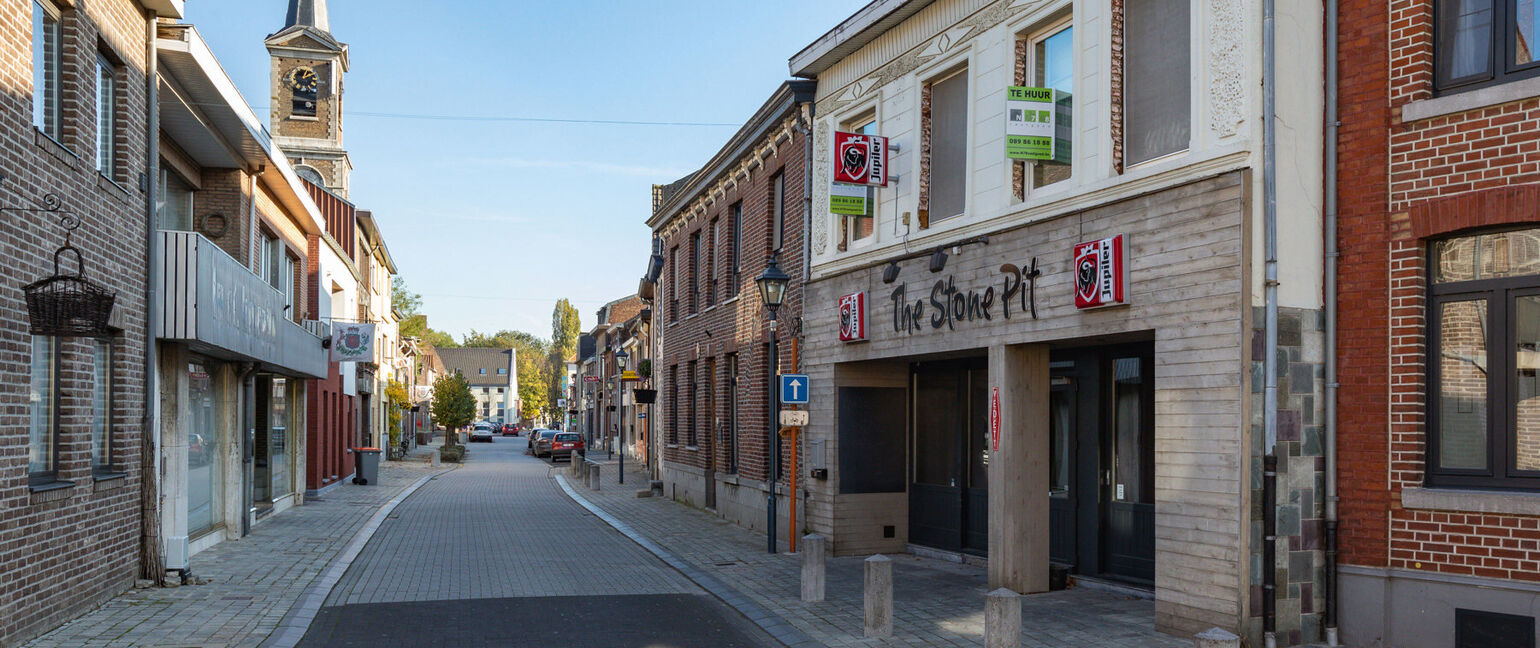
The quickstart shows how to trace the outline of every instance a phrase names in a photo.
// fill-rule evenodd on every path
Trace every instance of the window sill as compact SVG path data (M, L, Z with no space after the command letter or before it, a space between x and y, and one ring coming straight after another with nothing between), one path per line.
M298 121L319 122L319 116L308 116L291 114L285 119L293 121Z
M1402 490L1402 507L1408 509L1540 516L1540 493L1530 492L1456 489L1450 488L1407 488Z
M120 489L127 484L127 473L123 472L98 472L93 475L93 491L96 492Z
M1531 98L1540 97L1540 77L1531 77L1510 82L1408 103L1401 107L1401 122L1407 123L1510 103Z
M97 183L98 187L105 191L115 191L121 199L126 200L130 198L130 193L128 189L98 169L97 172Z
M683 449L690 451L699 451L699 447L697 446L692 445L688 445Z
M80 162L80 158L64 144L48 134L34 126L34 138L35 144L66 164L73 167Z
M671 444L666 444L665 448L673 449L677 449L680 447L679 445L670 443Z
M35 504L45 502L68 499L76 482L61 480L56 481L28 484L31 496L31 503Z

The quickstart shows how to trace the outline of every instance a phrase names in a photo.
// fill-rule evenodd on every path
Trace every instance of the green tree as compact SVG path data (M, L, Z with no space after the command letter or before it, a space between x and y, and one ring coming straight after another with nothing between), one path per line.
M470 424L475 414L476 401L470 390L469 383L464 376L457 372L438 377L433 386L430 408L436 422L446 427L445 446L458 445L457 429Z
M521 416L527 419L534 418L547 409L547 398L549 375L545 369L542 357L520 355L517 364L519 383L518 391L521 402Z
M420 295L409 290L403 277L396 275L392 277L392 307L406 318L421 314L422 301Z
M400 426L403 415L403 409L410 406L410 400L406 386L392 378L388 383L385 394L387 401L387 411L390 447L399 446L401 430Z
M566 372L566 359L575 355L580 331L580 316L578 311L569 300L564 298L557 301L553 309L552 320L552 335L549 354L546 360L546 409L554 414L559 399L563 397L561 390L561 378Z
M447 333L428 328L424 328L422 334L422 338L431 344L436 348L456 348L461 345L454 340L452 336Z

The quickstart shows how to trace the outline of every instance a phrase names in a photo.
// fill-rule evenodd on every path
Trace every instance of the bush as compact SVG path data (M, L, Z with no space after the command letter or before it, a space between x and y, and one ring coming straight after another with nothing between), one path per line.
M441 461L451 463L461 463L467 449L463 446L445 446L440 448L440 457Z

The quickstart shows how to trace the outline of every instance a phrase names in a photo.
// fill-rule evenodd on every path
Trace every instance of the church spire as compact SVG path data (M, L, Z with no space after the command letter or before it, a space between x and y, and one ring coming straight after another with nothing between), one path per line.
M285 29L297 26L308 26L329 33L329 24L326 0L290 0L285 25Z

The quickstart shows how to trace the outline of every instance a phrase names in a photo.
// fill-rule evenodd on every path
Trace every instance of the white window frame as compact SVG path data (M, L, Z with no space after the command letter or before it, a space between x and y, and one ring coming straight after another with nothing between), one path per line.
M119 89L118 76L118 66L104 54L98 51L96 63L97 100L95 140L96 145L97 169L102 175L115 180L117 176L117 110L116 101Z
M99 474L115 472L112 454L113 448L113 412L114 408L113 387L115 379L115 369L113 365L114 346L109 339L96 339L93 344L93 362L92 379L93 383L91 433L92 463L93 471Z
M1039 81L1035 75L1039 66L1038 47L1042 43L1066 30L1073 30L1075 26L1072 15L1029 28L1025 33L1027 42L1026 85L1035 87L1047 81ZM1075 143L1078 139L1078 122L1073 122L1072 128L1070 176L1058 182L1040 186L1036 185L1034 178L1034 168L1042 165L1042 162L1030 162L1025 170L1024 185L1024 194L1029 197L1037 192L1047 192L1070 186L1074 178L1074 169ZM1071 34L1071 67L1072 97L1078 106L1080 92L1079 61L1076 38L1079 34Z
M869 246L877 240L878 224L878 188L867 186L867 203L870 207L870 217L872 221L872 234L858 238L854 235L855 230L854 225L860 217L851 215L838 215L840 230L845 238L846 251L859 247ZM873 126L873 134L878 134L881 122L879 118L877 102L873 102L851 111L851 117L840 119L838 131L857 133L868 125Z
M33 72L33 125L41 132L57 141L62 140L62 62L63 36L61 11L49 0L32 0L33 8L32 58ZM47 43L51 36L54 45L52 53L47 50ZM38 51L40 45L44 51Z

